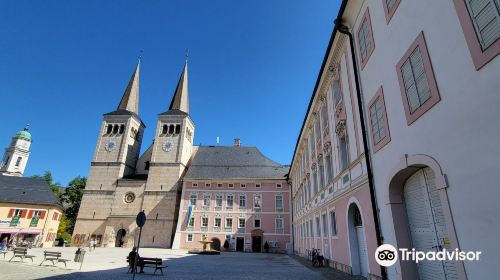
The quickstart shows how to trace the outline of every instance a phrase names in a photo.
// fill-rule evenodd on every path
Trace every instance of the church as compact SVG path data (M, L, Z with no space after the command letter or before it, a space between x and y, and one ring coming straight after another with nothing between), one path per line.
M168 109L158 115L153 143L140 155L142 138L145 126L139 115L139 88L140 60L133 73L116 110L105 114L100 128L84 194L73 234L73 243L77 245L87 244L94 239L99 247L132 247L137 240L138 230L135 220L137 213L144 210L148 219L142 231L141 246L165 248L191 248L200 247L199 240L211 240L213 249L219 249L227 239L231 251L262 251L265 246L277 252L283 252L290 247L291 220L289 187L287 179L289 168L267 158L255 147L243 147L237 139L233 146L193 146L195 124L190 115L188 87L188 65L186 61Z

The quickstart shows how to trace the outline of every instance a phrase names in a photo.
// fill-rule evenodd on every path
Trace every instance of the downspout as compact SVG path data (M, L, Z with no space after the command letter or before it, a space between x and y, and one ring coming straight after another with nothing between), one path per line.
M358 110L359 111L362 134L363 146L365 153L368 181L370 192L370 196L374 221L377 242L377 246L383 245L383 237L381 236L379 215L375 192L370 151L368 147L368 142L364 116L364 109L362 103L362 97L360 89L359 74L356 61L356 56L354 48L354 43L353 36L348 27L342 23L341 18L337 18L334 22L338 31L343 34L348 35L355 81L357 98ZM382 279L387 279L387 273L384 266L380 266Z

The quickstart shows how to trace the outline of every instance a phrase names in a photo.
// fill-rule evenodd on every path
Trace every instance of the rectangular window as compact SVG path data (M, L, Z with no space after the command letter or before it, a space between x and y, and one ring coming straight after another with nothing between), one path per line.
M479 41L483 50L487 49L490 46L500 37L500 1L496 0L465 0L471 18Z
M187 234L187 242L192 242L193 240L193 235L191 234Z
M318 167L319 171L318 173L319 179L319 189L321 190L324 186L325 185L324 182L324 167L321 161ZM320 161L322 160L321 158Z
M328 233L327 218L326 214L324 214L322 215L323 237L325 237L325 239L328 235Z
M363 69L375 47L373 36L368 8L367 9L363 17L359 28L357 34L359 50L361 61L361 69Z
M386 19L386 21L388 24L394 14L401 1L402 0L381 0L383 1L384 11Z
M210 206L211 195L210 194L206 194L204 195L203 206Z
M225 227L228 228L232 228L232 220L233 222L232 218L226 218L226 223Z
M339 150L340 170L343 171L348 168L348 150L346 137L342 137L338 139L339 141Z
M328 126L328 113L326 103L325 101L325 105L322 107L321 112L322 126L324 131Z
M336 215L335 211L330 211L330 218L331 228L331 232L332 236L337 236L337 230L336 219Z
M282 233L283 231L283 219L281 217L277 217L275 222L276 230L277 233Z
M244 195L240 195L239 198L239 207L242 208L246 208L246 196Z
M313 225L313 221L311 219L309 222L310 233L310 237L314 237Z
M342 95L340 85L340 81L338 80L334 80L332 86L333 93L334 99L334 107L336 108L340 102L342 98Z
M412 123L437 103L440 99L435 79L433 73L429 55L426 46L423 32L421 32L401 59L397 66L398 76L408 126Z
M282 184L279 183L277 184L276 185L277 188L282 188Z
M241 189L242 188L246 188L246 184L240 184Z
M320 219L319 217L316 217L316 235L317 237L321 237Z
M233 183L229 183L228 186L230 188L234 188L234 184Z
M218 207L222 207L222 201L223 197L222 199L222 194L216 194L216 206Z
M208 217L202 217L202 225L200 226L204 227L208 227Z
M211 184L210 183L206 183L205 186L207 187L211 187Z
M223 184L222 183L218 183L217 186L218 188L222 188L223 186Z
M373 140L376 145L379 142L384 138L386 134L385 129L384 118L382 108L382 102L381 98L377 98L374 102L370 109L371 127L373 135Z
M193 217L191 217L188 225L189 227L193 227L195 222L195 218Z
M215 218L214 221L214 227L220 228L221 226L221 218Z
M245 219L243 218L239 218L238 227L239 228L244 228L245 226Z
M277 210L283 210L283 196L281 195L276 195L275 199L276 209Z
M232 207L233 205L233 196L232 194L228 194L226 199L227 201L227 207Z
M382 87L380 88L370 102L368 106L369 106L370 123L374 152L378 151L381 148L390 141L390 137L389 133L388 124Z
M500 0L456 0L453 1L471 56L476 70L480 69L500 53Z
M190 205L191 205L195 206L197 201L197 194L195 193L191 193L190 198Z
M261 222L260 218L255 218L254 221L254 227L256 228L260 228L261 226Z
M332 161L331 151L330 151L326 154L325 158L325 162L326 166L325 165L326 173L327 183L329 183L331 182L333 178L333 174Z
M193 183L192 186L194 187L198 187L198 184L197 183Z
M260 188L261 186L261 185L257 183L255 186L256 188Z

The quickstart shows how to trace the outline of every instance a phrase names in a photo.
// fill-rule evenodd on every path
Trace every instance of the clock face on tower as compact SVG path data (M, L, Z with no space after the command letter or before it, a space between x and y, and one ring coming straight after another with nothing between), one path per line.
M116 143L113 141L108 141L105 145L105 150L109 152L113 151L116 147Z
M172 150L174 145L172 141L167 140L167 141L164 142L162 146L163 150L166 152L168 152Z

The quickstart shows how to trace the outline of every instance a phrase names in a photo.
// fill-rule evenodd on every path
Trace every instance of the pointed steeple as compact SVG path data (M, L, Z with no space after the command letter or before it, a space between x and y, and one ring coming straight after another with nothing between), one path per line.
M119 104L117 110L126 110L138 114L139 110L139 83L140 61L140 57L136 67L131 77L127 87Z
M177 85L174 96L173 97L171 103L169 107L169 110L179 110L189 114L189 106L188 83L188 67L187 60L186 60L184 68Z

